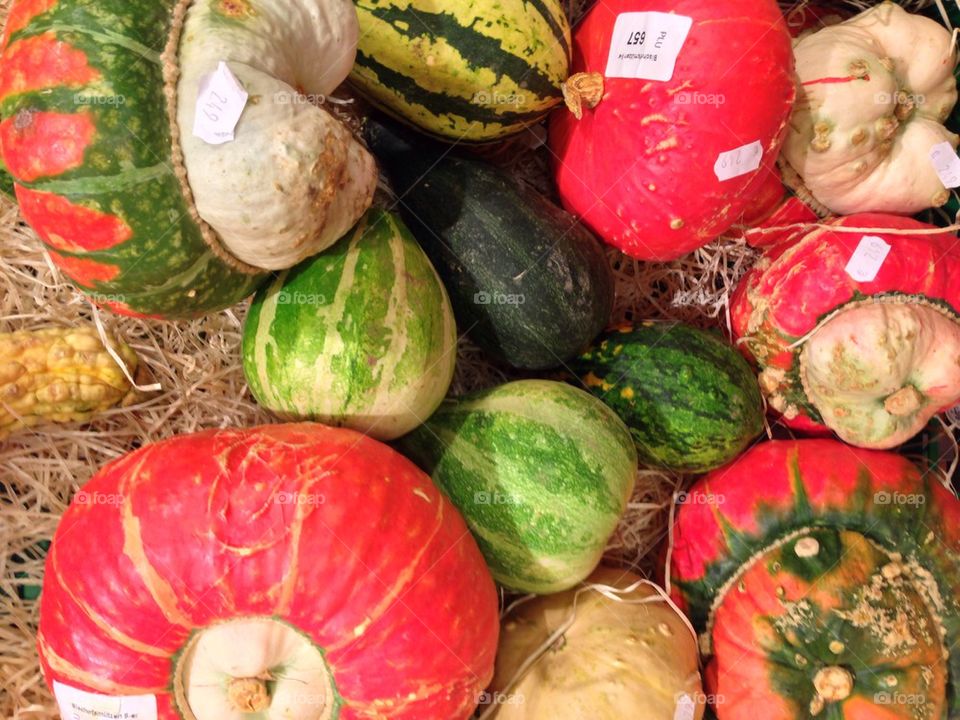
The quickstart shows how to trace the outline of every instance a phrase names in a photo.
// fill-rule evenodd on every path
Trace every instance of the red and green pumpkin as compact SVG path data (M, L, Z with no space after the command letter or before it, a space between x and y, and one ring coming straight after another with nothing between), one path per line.
M795 233L791 240L771 247L742 280L732 299L732 326L740 346L759 367L761 388L770 404L792 428L814 431L834 430L845 442L865 447L889 448L902 443L920 431L934 415L960 401L960 263L956 251L957 237L908 218L878 214L862 214L826 221L825 225ZM869 256L889 246L881 263Z
M390 448L355 432L312 424L201 432L152 444L107 465L80 491L62 519L48 555L40 611L38 646L43 673L63 706L70 707L70 688L80 691L83 702L100 703L103 696L113 697L114 713L128 703L146 704L159 720L221 720L240 718L319 720L467 720L493 672L498 632L498 598L491 576L461 516L427 476Z
M960 502L939 483L937 474L923 472L898 454L853 448L832 439L812 439L796 441L773 441L755 447L730 464L700 479L679 507L674 528L670 569L674 593L701 634L701 651L710 659L705 678L719 720L829 718L837 720L897 720L960 717L960 655L955 648L960 636Z
M671 260L705 245L737 223L762 189L764 171L773 168L785 135L795 93L790 37L781 12L774 0L677 0L668 4L654 0L607 0L595 4L574 32L573 74L564 87L569 108L560 108L551 115L549 139L558 191L565 207L603 239L633 257L645 260ZM690 19L689 31L668 81L615 76L623 73L608 64L615 35L622 55L661 55L679 30L626 19L651 11ZM739 175L720 167L728 163L738 164ZM759 149L758 166L744 160ZM630 32L616 32L618 22ZM663 75L644 71L643 78Z
M371 157L328 112L301 101L296 88L312 93L328 93L348 74L351 56L358 28L350 0L272 0L254 5L246 0L159 0L143 3L72 0L14 0L0 46L0 156L23 216L43 241L54 264L97 303L121 313L182 318L229 306L251 293L265 277L264 271L285 268L333 243L359 218L372 197L376 174ZM232 142L211 146L191 134L200 87L221 61L226 61L250 95ZM296 16L313 20L288 24Z

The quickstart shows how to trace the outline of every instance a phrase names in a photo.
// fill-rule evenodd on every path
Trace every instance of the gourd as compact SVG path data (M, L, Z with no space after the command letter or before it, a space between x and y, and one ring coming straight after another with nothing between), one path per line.
M960 699L954 691L960 672L955 651L960 629L960 502L929 472L924 473L898 454L852 448L834 440L771 441L754 447L732 463L700 479L679 506L672 535L671 576L676 599L686 608L700 636L701 652L710 660L704 675L719 720L741 720L762 711L764 718L956 718L960 713Z
M550 118L549 139L556 182L563 205L603 239L638 260L672 260L707 244L736 224L762 191L765 172L774 167L784 137L795 93L790 38L781 12L774 0L677 0L666 5L656 0L610 0L595 4L575 30L573 73L564 86L569 108L558 108ZM670 68L671 48L677 50L675 67Z
M357 430L382 440L392 440L411 431L434 412L445 396L453 378L457 352L457 330L449 298L434 268L398 216L378 209L370 209L347 237L331 248L291 270L281 273L256 295L245 325L243 344L243 369L257 402L286 417L316 420Z
M349 77L353 86L378 107L429 134L451 142L487 142L514 135L542 119L548 111L562 101L562 85L568 76L570 59L570 29L565 5L558 0L502 0L465 3L459 0L355 0L360 29L356 63Z
M108 352L94 329L79 327L0 333L0 440L18 430L49 422L63 423L88 421L96 413L135 402L140 395ZM137 372L139 361L137 355L127 344L117 342L114 351L124 360L131 375Z
M800 91L782 156L799 175L814 198L837 215L872 211L909 214L944 204L950 198L930 159L931 148L946 142L953 154L959 138L943 126L957 101L957 85L953 73L957 58L950 31L929 18L910 14L896 4L882 3L842 23L821 29L799 41L794 49Z
M960 269L953 251L957 238L948 232L927 234L935 228L904 217L876 214L862 214L827 221L824 226L796 233L791 241L772 246L740 282L731 302L732 327L740 347L758 365L760 386L769 403L792 428L811 430L832 429L846 442L864 447L891 448L911 438L937 413L956 404L960 395Z
M464 515L498 583L514 591L548 594L568 589L587 577L598 565L606 545L627 505L636 481L637 455L628 431L614 412L589 394L564 383L544 380L521 380L446 402L419 428L399 441L399 449L427 472Z
M284 269L332 244L356 222L371 200L377 176L372 158L326 110L310 105L300 93L327 94L347 76L352 60L358 28L349 0L162 0L146 4L91 4L82 0L16 0L11 7L0 54L0 152L25 220L35 229L61 271L101 305L122 313L166 317L194 316L231 305L252 292L270 270ZM248 95L232 141L213 146L193 135L198 100L204 119L223 118L228 97L219 86L209 86L213 95L199 95L222 61Z
M83 487L87 503L73 502L62 518L48 555L40 606L38 646L42 671L68 718L81 707L145 708L142 712L160 720L217 720L256 716L270 720L357 720L374 716L394 720L467 720L492 673L498 634L498 599L489 572L459 514L424 474L388 447L352 431L302 424L207 431L150 444L107 465Z
M520 603L503 619L496 670L489 694L497 709L490 717L499 720L539 720L544 717L559 720L619 720L627 716L651 720L699 719L703 716L705 695L702 691L696 640L682 617L650 585L631 572L601 566L580 586L565 592ZM511 686L510 682L552 635L565 626L563 633Z

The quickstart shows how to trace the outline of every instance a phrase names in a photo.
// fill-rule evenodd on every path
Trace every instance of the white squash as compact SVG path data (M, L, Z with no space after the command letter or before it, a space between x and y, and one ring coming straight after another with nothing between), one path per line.
M937 175L929 156L932 147L946 141L956 149L959 138L942 125L958 99L953 71L957 60L950 33L931 19L909 13L888 1L840 24L824 28L799 40L794 47L799 92L782 156L801 177L814 198L838 215L872 211L910 214L945 203L949 194Z
M177 90L180 139L189 182L199 215L214 229L231 254L254 267L275 270L286 269L332 245L354 225L372 201L377 175L374 160L344 125L325 110L310 103L301 95L325 96L343 82L353 65L358 34L356 13L351 0L196 0L187 12L179 49L181 74ZM201 79L214 72L223 60L250 96L231 143L211 145L192 134Z
M698 649L692 633L681 616L647 584L617 595L622 601L615 600L594 589L583 589L591 583L623 590L635 585L641 578L629 572L600 567L582 586L557 595L539 597L518 606L503 621L494 679L486 700L495 705L491 716L497 720L613 720L632 718L640 720L673 720L680 718L701 720L705 705L698 665ZM573 624L513 685L509 684L524 664L575 612Z

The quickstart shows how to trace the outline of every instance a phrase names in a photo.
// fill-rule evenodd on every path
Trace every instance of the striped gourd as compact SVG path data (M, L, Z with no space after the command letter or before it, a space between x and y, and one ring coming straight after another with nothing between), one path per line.
M420 428L400 441L400 449L427 471L464 515L496 579L502 585L516 591L547 594L568 589L588 576L596 567L633 491L638 456L626 427L609 408L589 394L564 383L542 380L516 381L457 401L448 401Z
M429 261L397 216L375 209L369 211L351 234L329 250L280 275L257 294L246 322L243 345L243 365L251 390L262 405L286 417L308 418L359 430L379 439L393 439L413 429L431 414L445 396L451 382L456 358L456 327L447 293Z
M350 77L354 85L375 105L440 138L479 142L490 141L512 134L537 121L562 100L561 85L566 81L570 62L570 29L561 1L550 0L355 0L360 24L357 60Z

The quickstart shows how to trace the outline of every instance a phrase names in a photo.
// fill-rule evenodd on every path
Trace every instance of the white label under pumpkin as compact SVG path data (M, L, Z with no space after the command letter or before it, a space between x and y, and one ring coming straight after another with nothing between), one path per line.
M692 17L669 13L651 11L622 13L618 15L612 35L605 76L609 78L624 78L668 81L672 79L677 59L692 26Z
M939 178L946 188L955 188L960 187L960 159L950 142L944 141L933 146L929 153L930 159Z
M688 694L684 693L678 697L674 715L674 720L695 720L696 703Z
M960 423L960 404L947 410L945 414L947 420L952 424L956 424Z
M714 166L714 172L719 181L725 181L756 171L760 166L763 155L763 145L759 140L729 151L719 154Z
M62 720L157 720L158 715L156 695L108 696L78 689L53 680L54 694L59 707Z
M890 250L891 246L878 236L863 236L845 268L846 273L857 282L872 282L877 276Z
M193 134L211 145L220 145L234 140L236 127L249 98L248 94L224 61L220 61L216 71L202 78L197 98Z

